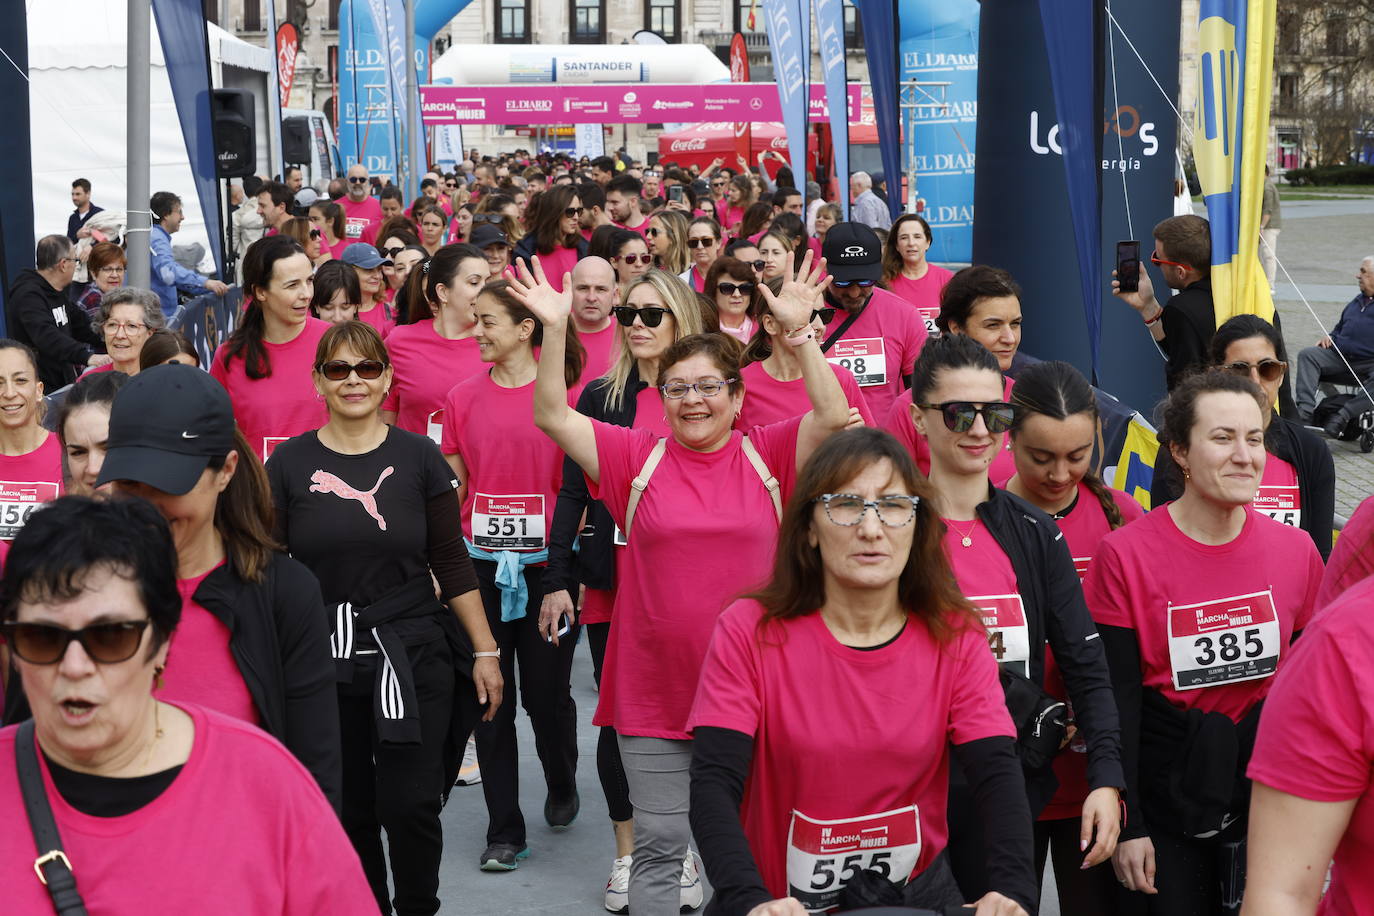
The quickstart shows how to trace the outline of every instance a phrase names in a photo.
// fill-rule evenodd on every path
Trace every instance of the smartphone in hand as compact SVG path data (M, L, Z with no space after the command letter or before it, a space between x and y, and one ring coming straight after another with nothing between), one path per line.
M1128 241L1118 241L1116 249L1116 277L1121 292L1135 292L1139 289L1140 263L1140 242L1133 240Z

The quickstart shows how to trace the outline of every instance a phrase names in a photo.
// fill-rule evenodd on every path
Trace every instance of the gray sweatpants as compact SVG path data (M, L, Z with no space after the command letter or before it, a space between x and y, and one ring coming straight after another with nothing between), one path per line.
M680 906L679 881L690 842L689 801L692 742L640 736L617 735L634 816L634 850L630 876L629 896L631 911L636 916L677 916Z

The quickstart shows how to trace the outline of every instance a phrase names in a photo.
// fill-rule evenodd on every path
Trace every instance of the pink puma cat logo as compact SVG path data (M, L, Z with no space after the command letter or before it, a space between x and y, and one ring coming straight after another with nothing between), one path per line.
M331 493L343 499L358 501L364 509L378 524L381 531L387 531L386 521L377 508L375 495L384 480L394 473L394 467L388 466L381 473L376 483L370 490L362 491L354 488L332 473L322 470L317 470L311 475L312 484L309 488L309 492Z

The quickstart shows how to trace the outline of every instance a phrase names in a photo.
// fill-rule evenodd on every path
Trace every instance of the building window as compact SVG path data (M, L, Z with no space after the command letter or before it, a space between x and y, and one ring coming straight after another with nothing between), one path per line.
M1335 16L1326 21L1326 54L1335 57L1344 57L1354 54L1355 44L1351 36L1352 24L1351 20L1343 16Z
M570 0L570 26L569 41L574 44L579 43L600 44L605 43L605 0Z
M857 51L863 51L863 32L861 19L858 10L852 3L847 0L843 3L844 39L844 46L846 50Z
M329 0L327 28L336 31L339 29L339 12L342 0Z
M1289 11L1278 13L1276 25L1277 36L1276 41L1279 54L1297 56L1301 54L1301 48L1302 16L1298 13Z
M495 0L496 19L495 42L500 43L526 43L530 42L529 17L529 0Z
M645 28L658 34L671 44L680 41L680 0L647 0L645 10Z
M762 33L766 31L764 16L760 0L735 0L734 7L734 31L747 33L752 32Z
M1329 74L1324 77L1326 95L1332 108L1342 108L1346 103L1346 80L1339 75Z
M246 0L243 11L243 20L242 27L244 31L254 32L263 30L260 3L256 0Z

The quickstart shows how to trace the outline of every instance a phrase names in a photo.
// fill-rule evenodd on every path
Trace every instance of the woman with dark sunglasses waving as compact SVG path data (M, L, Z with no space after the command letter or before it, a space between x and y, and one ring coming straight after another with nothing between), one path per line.
M659 437L671 435L659 390L655 387L662 355L680 339L702 333L701 311L687 286L662 271L652 271L632 284L621 307L614 308L619 339L616 360L606 375L589 383L577 399L577 411L597 421L648 431ZM566 458L551 533L540 628L558 643L559 617L574 618L573 596L585 585L582 607L577 612L577 622L585 628L598 685L601 681L616 594L617 564L625 543L606 506L591 496L583 472L571 459ZM633 812L614 728L605 725L598 730L597 767L614 832L616 850L603 904L608 911L620 913L627 909L629 873L633 850ZM684 902L691 903L691 881L683 895Z
M397 914L437 913L442 834L439 809L457 771L456 755L445 757L467 734L450 739L451 723L460 719L463 732L481 718L480 703L488 720L501 705L502 683L498 655L477 590L477 581L460 537L457 483L435 445L423 436L384 424L378 411L393 374L385 344L372 325L352 320L328 330L317 346L313 381L329 412L327 424L282 444L266 465L276 510L276 538L317 577L331 620L343 755L343 821L382 913L391 912L390 871ZM390 852L390 870L381 840L384 829Z
M1277 402L1288 366L1284 339L1274 326L1256 315L1239 315L1227 320L1216 330L1209 347L1212 364L1253 381L1263 390L1271 403L1270 418L1265 431L1266 460L1254 507L1277 521L1306 530L1325 561L1332 549L1335 475L1332 453L1322 439L1300 423L1280 416L1271 406ZM1156 472L1151 490L1152 505L1159 506L1181 495L1184 484L1167 461Z
M764 293L791 333L789 344L797 347L813 408L804 416L743 434L733 428L744 392L738 377L737 345L720 335L706 334L680 339L661 359L657 380L671 436L597 422L569 408L561 367L572 298L553 289L538 269L511 286L546 328L534 400L534 422L582 468L594 495L602 497L628 542L618 566L617 596L595 724L616 727L635 816L635 847L630 876L630 908L636 913L671 914L683 903L680 884L691 832L687 816L691 746L686 721L713 623L730 599L765 578L775 551L781 505L799 469L827 436L843 427L849 415L839 385L820 353L807 317L821 302L823 264L813 268L809 252L796 279L785 285L780 296Z
M914 423L930 446L930 478L946 528L945 550L962 591L978 610L988 631L991 652L1002 665L1004 684L1013 690L1025 680L1044 690L1047 648L1065 683L1079 732L1086 742L1090 796L1084 804L1084 864L1089 867L1110 859L1120 827L1119 791L1124 788L1117 715L1105 655L1086 605L1068 546L1048 515L1020 498L990 485L989 468L1003 433L1011 428L1014 409L1003 399L1004 383L997 359L969 336L951 335L929 342L914 367ZM967 899L977 899L987 888L972 798L960 773L951 783L950 848L954 870ZM1031 816L1036 817L1053 794L1055 779L1050 767L1025 765Z

